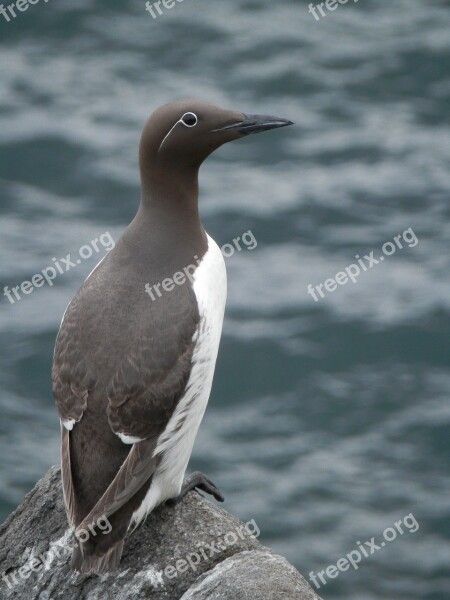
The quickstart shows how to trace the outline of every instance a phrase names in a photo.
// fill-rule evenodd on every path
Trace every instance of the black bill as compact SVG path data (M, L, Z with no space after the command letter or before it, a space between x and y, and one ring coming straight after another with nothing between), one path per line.
M245 119L242 121L225 127L215 131L236 131L246 135L266 131L277 128L293 125L294 123L290 120L272 116L264 115L244 115Z

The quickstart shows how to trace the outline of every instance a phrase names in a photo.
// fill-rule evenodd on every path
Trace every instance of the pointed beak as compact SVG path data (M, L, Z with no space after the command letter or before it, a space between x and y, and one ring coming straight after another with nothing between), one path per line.
M244 121L239 122L214 131L235 131L245 135L262 132L277 128L288 126L294 124L292 121L278 117L263 115L244 115Z

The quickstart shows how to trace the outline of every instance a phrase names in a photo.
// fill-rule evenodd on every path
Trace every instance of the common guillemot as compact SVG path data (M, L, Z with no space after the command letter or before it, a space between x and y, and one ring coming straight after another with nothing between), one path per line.
M114 247L96 267L73 298L65 312L56 341L52 374L54 393L61 422L61 454L63 489L69 524L75 528L71 568L82 573L111 571L119 565L127 531L142 522L153 509L164 501L181 499L191 489L201 490L223 501L221 493L205 475L198 472L183 480L193 446L210 394L222 327L226 296L226 273L223 257L216 243L204 230L198 211L198 170L203 161L222 144L250 134L290 125L290 120L225 110L197 100L184 100L167 104L154 112L145 125L140 144L141 203L136 216ZM198 264L192 277L177 285L158 302L151 302L145 291L145 284L165 281L192 264ZM112 528L106 535L97 535L96 524L107 518Z

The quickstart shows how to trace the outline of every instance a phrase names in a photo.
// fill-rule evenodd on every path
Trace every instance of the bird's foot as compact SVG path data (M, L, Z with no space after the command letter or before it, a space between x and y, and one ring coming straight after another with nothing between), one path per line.
M215 485L207 476L200 472L196 471L185 479L182 488L178 497L169 500L165 503L171 506L175 506L179 502L192 490L201 491L213 496L217 501L222 502L224 501L224 497L217 487Z

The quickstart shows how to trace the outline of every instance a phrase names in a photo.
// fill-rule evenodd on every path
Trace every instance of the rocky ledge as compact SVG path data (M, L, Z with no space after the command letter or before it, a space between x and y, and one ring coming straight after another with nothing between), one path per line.
M260 544L258 525L253 521L245 523L193 492L175 507L163 506L154 511L143 525L127 538L120 570L106 575L80 575L72 572L69 567L72 531L68 527L63 503L59 467L52 467L26 497L21 505L0 528L0 599L5 600L13 599L32 600L104 600L152 599L157 600L320 600L299 572L283 558Z

